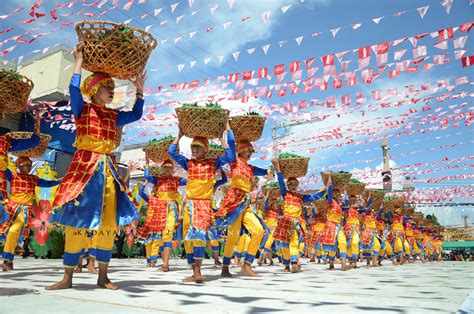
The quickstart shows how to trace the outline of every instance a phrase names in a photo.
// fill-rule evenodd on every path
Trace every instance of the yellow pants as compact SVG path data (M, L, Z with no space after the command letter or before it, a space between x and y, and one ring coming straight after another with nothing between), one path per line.
M374 235L373 245L372 256L378 256L380 251L381 251L381 247L380 240L375 236Z
M25 211L19 207L19 212L17 216L10 226L8 232L4 246L2 255L2 259L8 260L9 261L13 261L14 257L15 249L17 245L19 237L20 237L25 223Z
M228 234L226 243L224 249L224 255L223 264L227 266L230 265L230 261L233 254L233 249L239 238L242 225L244 225L247 230L250 234L250 239L247 252L245 259L245 262L251 264L253 261L261 243L264 236L264 230L257 216L253 213L248 206L243 212L228 228Z
M403 241L400 235L398 234L396 234L393 244L393 249L394 253L398 255L402 255L404 254L404 250Z
M156 263L159 252L160 245L159 240L153 240L145 244L145 249L146 253L147 263L154 262Z
M220 248L219 241L217 240L211 240L210 243L211 248L212 252L220 252Z
M422 252L422 251L419 247L417 241L415 241L417 240L413 241L413 254L416 256L421 254Z
M340 258L347 258L347 240L344 232L341 227L338 231L337 236L337 243L340 255ZM328 252L329 257L329 261L333 262L335 259L336 254L336 250L335 249L333 250Z
M407 239L405 239L404 242L404 250L406 255L409 256L412 254L411 249L411 247Z
M247 234L243 234L239 239L235 247L234 253L238 258L242 257L243 253L247 251L250 241L250 236Z
M168 213L167 218L165 229L161 233L163 238L159 240L155 240L160 244L157 246L162 246L165 248L172 248L172 244L176 223L176 219L175 215L174 210L170 210ZM156 255L151 255L154 256Z
M393 253L393 249L389 241L387 240L385 240L385 246L384 250L381 250L380 256L384 256L386 254L389 259L393 259L394 257Z
M288 243L288 247L282 246L281 248L283 259L283 264L285 265L289 265L291 261L291 263L297 263L299 259L299 233L297 229L293 229L290 234L290 242Z
M92 247L95 248L95 257L99 263L109 263L112 253L113 246L118 227L116 223L116 212L117 202L115 180L112 174L107 169L105 181L105 189L103 199L103 207L101 223L99 229L91 231L93 235L92 242ZM85 248L88 235L86 230L72 227L65 227L65 242L64 265L66 267L75 267Z
M185 250L187 257L187 261L189 265L193 265L196 259L202 260L205 256L205 250L207 243L203 241L197 240L184 240L183 242ZM183 231L183 239L186 239L191 225L191 219L189 211L189 205L190 207L189 201L185 203L183 210L183 219L182 223Z
M357 228L357 226L353 226L352 235L350 243L347 243L347 258L352 261L357 261L359 253L359 248L360 238L358 233L355 229Z

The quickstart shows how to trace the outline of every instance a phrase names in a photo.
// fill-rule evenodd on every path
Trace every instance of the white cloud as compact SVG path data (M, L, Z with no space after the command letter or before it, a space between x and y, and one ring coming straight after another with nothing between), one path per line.
M463 207L460 206L456 207L426 207L418 207L417 209L425 214L425 215L434 213L438 220L441 225L448 226L457 226L459 227L464 226L464 220L463 216L468 215L468 225L472 226L474 219L474 208L465 206Z

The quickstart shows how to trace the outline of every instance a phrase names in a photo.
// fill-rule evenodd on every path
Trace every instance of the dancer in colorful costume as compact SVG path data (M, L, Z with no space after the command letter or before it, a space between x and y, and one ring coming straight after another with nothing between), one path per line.
M209 238L208 231L212 224L213 209L212 208L212 199L214 191L215 175L216 171L226 164L235 161L235 139L232 131L227 125L228 133L227 131L228 144L224 141L222 132L219 139L226 155L213 159L206 158L209 148L209 143L208 139L201 137L194 138L191 144L192 159L189 160L184 156L177 152L177 146L183 134L181 130L174 142L170 145L169 154L173 160L177 162L184 170L188 171L188 182L186 188L186 199L183 210L182 225L185 250L187 255L188 264L192 266L193 270L193 275L183 280L185 282L203 282L204 279L201 273L201 269L202 261L205 256L205 248Z
M302 212L303 202L312 202L321 198L326 194L330 181L328 181L325 188L312 195L302 195L297 193L299 182L297 178L288 178L286 185L283 175L280 171L280 167L278 159L274 159L273 163L277 172L277 176L280 189L280 193L283 198L283 204L282 208L283 216L280 217L278 224L274 232L274 238L279 241L281 247L283 258L284 271L289 273L291 264L291 272L297 272L301 270L301 266L299 263L299 241L302 230L299 222Z
M388 219L391 223L391 232L389 237L389 241L394 254L393 265L404 264L405 260L405 247L404 249L405 235L404 227L403 225L405 218L401 213L401 209L399 207L395 207L394 212L388 212L387 215Z
M357 199L356 195L350 195L346 194L346 199L344 205L345 205L342 209L344 213L345 222L344 225L344 231L346 236L347 242L347 257L349 261L351 268L357 268L357 261L359 257L360 233L359 234L360 227L359 214L363 213L362 209L360 212L356 207L357 205Z
M110 281L107 274L114 241L118 228L130 224L139 218L137 210L138 204L118 174L118 168L111 153L115 146L115 136L116 128L139 120L142 115L144 102L143 97L143 88L146 78L145 74L138 75L132 82L136 87L136 100L132 111L116 111L105 106L113 101L115 81L108 75L103 73L94 73L84 80L80 90L81 75L84 43L79 43L74 52L75 64L70 86L71 106L77 128L75 145L77 148L68 170L59 187L52 207L57 211L52 217L52 221L65 227L64 279L46 289L51 290L71 288L74 269L83 253L86 230L93 230L96 246L96 258L99 264L98 286L114 290L119 288ZM87 96L92 102L84 102L83 95Z
M383 208L377 209L377 213L375 216L372 207L372 200L370 194L369 196L365 210L362 214L363 228L361 241L364 255L367 259L367 266L378 267L379 265L379 255L382 248L381 245L381 241L385 241L383 232L384 227L382 227L382 234L380 235L377 230L377 225L376 221L382 219ZM384 226L383 220L381 225Z
M162 173L158 176L154 176L150 174L149 165L149 158L147 154L146 159L145 175L144 176L146 180L154 185L152 194L149 198L148 205L148 209L152 214L152 218L148 227L153 239L158 240L158 245L164 247L162 254L163 262L161 270L165 272L169 272L169 261L171 254L173 237L179 219L178 198L178 187L187 185L187 180L184 178L173 176L174 170L174 166L172 160L167 160L162 163L161 168Z
M15 162L16 167L20 172L13 172L8 169L4 171L6 179L10 182L10 194L6 200L5 209L8 216L6 220L0 227L0 237L5 241L3 249L2 258L4 260L3 271L13 270L13 266L14 252L18 242L22 243L23 238L19 238L22 234L26 236L29 235L28 222L31 218L32 212L32 206L35 199L35 189L37 186L47 188L58 185L61 181L53 180L47 180L41 179L35 175L31 175L32 165L32 161L27 157L19 157Z
M233 253L234 247L238 241L241 234L242 225L250 235L247 253L245 256L245 261L241 268L242 272L250 276L258 276L251 266L265 234L262 222L257 215L250 203L250 193L252 189L253 176L264 176L271 175L271 170L263 169L247 164L254 151L252 144L247 141L237 142L237 156L236 161L230 164L231 174L230 188L221 204L220 208L216 214L217 218L215 225L221 228L228 228L228 234L224 250L224 255L221 276L228 277L232 276L229 271L229 267ZM245 236L244 236L241 250L245 249ZM243 252L237 252L238 254Z
M270 261L270 266L273 266L272 252L274 247L274 236L273 236L275 229L278 224L278 218L281 212L281 209L278 203L278 198L274 197L270 197L270 190L265 197L264 217L264 221L269 230L268 239L263 243L262 241L261 254L259 260L259 265L262 265L264 259L268 258Z
M346 262L347 254L347 240L342 227L342 217L343 213L340 204L341 190L329 188L328 196L327 217L324 234L321 240L324 250L328 252L330 265L329 266L330 271L334 269L334 263L337 250L339 251L341 262L341 269L344 271L348 269Z

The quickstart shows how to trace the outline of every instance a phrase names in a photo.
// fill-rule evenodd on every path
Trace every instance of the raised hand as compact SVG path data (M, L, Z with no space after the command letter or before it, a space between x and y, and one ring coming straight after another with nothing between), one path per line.
M137 97L142 98L143 98L143 95L144 85L147 78L146 71L144 71L144 72L138 75L134 78L130 79L130 82L134 84L137 90Z

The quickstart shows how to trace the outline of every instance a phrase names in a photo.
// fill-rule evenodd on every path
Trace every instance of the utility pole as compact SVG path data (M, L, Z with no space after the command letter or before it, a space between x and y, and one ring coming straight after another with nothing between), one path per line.
M392 190L392 175L390 169L388 153L389 149L387 136L385 136L382 141L382 146L381 144L383 155L383 170L381 174L383 178L383 189L388 192Z
M312 119L298 122L290 123L286 123L279 124L271 128L272 132L273 148L273 152L274 158L278 158L279 151L278 147L279 145L284 139L285 138L289 136L291 130L296 126L315 123L316 122L320 122L323 120L317 117ZM281 130L282 128L283 130L282 134L277 134L277 130Z
M467 229L468 227L468 217L469 219L468 215L463 215L462 217L464 221L464 228Z

